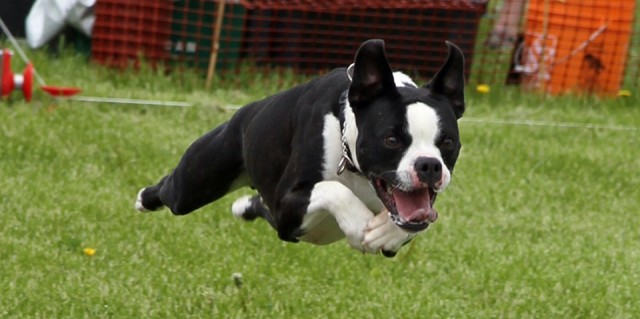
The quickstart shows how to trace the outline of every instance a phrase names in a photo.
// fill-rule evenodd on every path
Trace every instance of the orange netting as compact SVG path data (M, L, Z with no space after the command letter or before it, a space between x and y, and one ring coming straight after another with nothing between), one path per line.
M497 83L520 84L525 88L554 94L570 92L580 92L597 93L603 95L615 95L622 87L636 87L638 83L639 55L640 44L632 36L639 31L638 26L634 24L635 0L622 0L504 0L500 6L492 10L487 23L492 29L486 36L485 45L476 51L476 62L482 66L474 70L474 79L480 83Z

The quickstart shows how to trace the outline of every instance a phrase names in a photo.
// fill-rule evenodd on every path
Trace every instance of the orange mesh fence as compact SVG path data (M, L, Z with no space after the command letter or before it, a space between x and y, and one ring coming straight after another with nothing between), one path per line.
M638 48L637 39L632 39L634 32L635 1L623 0L548 0L514 1L506 0L492 10L486 26L489 31L483 47L477 50L476 60L483 64L495 65L494 68L481 67L475 70L476 81L484 83L496 83L519 84L525 88L554 94L572 92L584 92L611 95L617 94L620 88L638 86Z
M638 27L634 25L635 1L611 0L502 0L498 1L476 0L393 0L246 0L225 2L222 16L217 15L219 2L210 0L102 0L96 4L96 20L92 42L92 58L98 62L116 66L135 66L142 59L175 67L190 67L205 73L214 59L217 72L231 72L242 63L258 66L285 67L308 73L318 73L350 64L359 43L370 38L384 38L392 67L425 78L432 76L444 59L446 52L445 39L461 46L467 59L467 78L473 83L516 85L535 90L553 93L581 91L615 95L620 87L637 87L640 67ZM216 42L219 48L212 59ZM222 27L216 32L218 18Z

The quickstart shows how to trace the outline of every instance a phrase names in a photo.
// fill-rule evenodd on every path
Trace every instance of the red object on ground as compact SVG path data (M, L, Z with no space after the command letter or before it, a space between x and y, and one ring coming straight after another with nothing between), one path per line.
M27 64L23 74L14 74L11 69L11 60L12 52L5 48L2 52L2 65L0 69L1 76L0 81L0 96L4 97L10 95L13 90L21 90L27 102L31 100L33 89L33 83L34 69L31 63Z
M33 90L33 80L34 68L33 66L30 62L26 67L23 76L22 91L26 101L29 102L31 101Z
M41 89L50 95L56 97L69 97L78 94L81 90L80 88L72 87L59 87L51 86L45 85L47 86L41 86Z
M2 64L2 68L0 68L2 78L0 80L0 84L1 88L0 93L1 96L8 96L14 88L14 83L13 74L11 71L11 52L5 48L2 53L2 57L3 59Z

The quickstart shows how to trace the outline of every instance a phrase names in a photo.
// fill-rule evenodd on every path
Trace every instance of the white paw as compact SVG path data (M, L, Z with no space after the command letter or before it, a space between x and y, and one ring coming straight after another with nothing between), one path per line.
M136 210L137 210L140 212L149 212L149 210L145 208L142 204L142 195L143 191L147 188L143 188L138 192L137 197L134 206Z
M232 205L231 209L234 216L241 219L245 219L244 218L243 216L247 209L251 207L251 200L252 196L248 195L245 195L235 200Z
M389 219L389 213L385 211L370 219L364 230L364 238L362 244L363 248L366 252L375 253L382 251L393 252L397 252L400 248L405 243L415 236L417 234L407 232L396 225Z

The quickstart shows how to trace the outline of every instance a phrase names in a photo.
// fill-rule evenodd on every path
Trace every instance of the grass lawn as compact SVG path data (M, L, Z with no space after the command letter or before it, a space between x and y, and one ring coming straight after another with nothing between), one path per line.
M240 105L290 86L300 79L289 74L267 75L248 72L217 82L214 89L204 92L202 79L191 74L164 76L161 71L123 72L103 69L67 52L60 59L32 52L35 65L50 85L83 87L85 95L190 101L195 105L189 108L115 105L54 100L38 92L30 105L22 102L18 93L0 103L0 318L635 318L640 312L640 130L639 91L624 100L568 97L546 99L498 87L483 96L469 90L466 118L460 125L464 146L449 189L438 199L439 221L391 259L359 254L342 242L322 247L281 242L265 222L244 223L231 216L230 204L238 194L233 194L188 216L174 217L167 210L145 215L132 210L138 189L155 181L174 167L185 148L195 139L233 114L225 106ZM502 124L487 120L530 121L603 125L595 128ZM85 248L96 249L92 257L82 252ZM242 285L231 278L241 273ZM16 71L24 67L16 60Z

